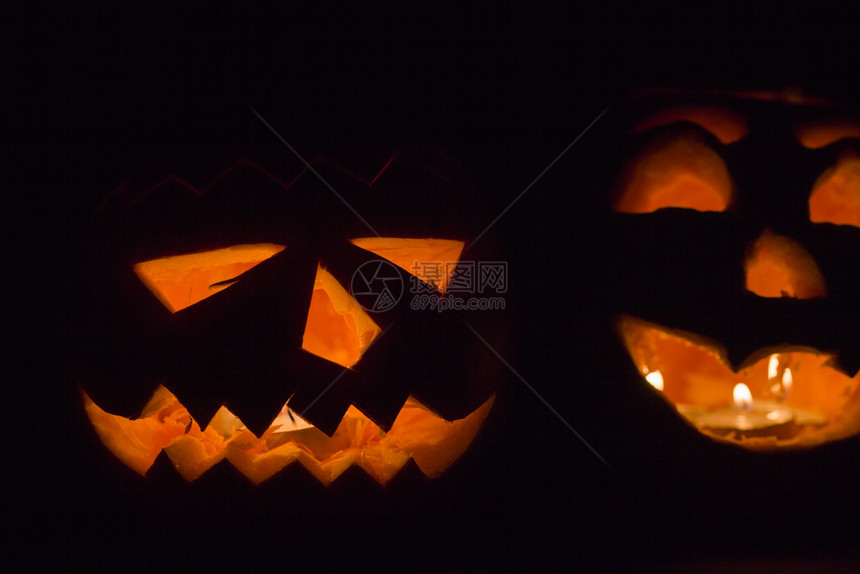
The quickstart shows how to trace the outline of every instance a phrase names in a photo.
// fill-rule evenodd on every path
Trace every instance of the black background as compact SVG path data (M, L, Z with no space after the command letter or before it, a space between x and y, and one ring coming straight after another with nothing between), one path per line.
M7 253L9 375L4 377L8 428L4 489L13 536L6 540L11 571L38 570L51 563L72 571L204 564L227 570L353 566L359 569L449 571L642 569L718 571L849 566L858 545L858 440L849 440L808 453L762 457L738 452L691 435L653 394L629 382L613 335L591 310L588 260L606 250L589 232L587 209L604 190L576 184L587 168L576 161L600 162L587 135L498 222L510 264L516 347L507 360L610 464L606 467L522 382L511 380L505 402L469 453L440 479L428 483L411 467L383 490L356 469L325 490L296 465L257 488L223 464L188 486L162 463L143 480L111 459L87 428L78 407L75 374L68 369L69 340L75 336L67 262L98 201L123 182L153 182L172 172L202 182L240 157L254 157L266 165L295 160L249 110L252 105L302 153L321 152L367 170L379 152L422 141L444 144L462 163L498 214L607 106L616 106L630 89L652 86L801 89L857 106L860 102L859 62L853 14L772 3L754 8L728 5L696 8L543 5L533 6L318 6L205 8L20 9L4 26L3 154L9 159L3 191Z

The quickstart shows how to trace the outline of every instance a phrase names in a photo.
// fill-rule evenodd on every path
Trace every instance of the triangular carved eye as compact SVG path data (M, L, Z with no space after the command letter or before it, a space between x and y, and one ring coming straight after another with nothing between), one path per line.
M462 241L443 239L432 239L367 237L350 240L355 245L382 257L444 293L450 281L465 245Z
M345 367L349 367L355 364L377 336L381 333L381 329L332 275L320 266L317 271L302 344L302 348L309 352Z
M286 246L267 243L261 244L244 244L197 253L172 256L151 260L135 264L133 269L140 279L172 314L195 304L234 284L240 275L283 250Z

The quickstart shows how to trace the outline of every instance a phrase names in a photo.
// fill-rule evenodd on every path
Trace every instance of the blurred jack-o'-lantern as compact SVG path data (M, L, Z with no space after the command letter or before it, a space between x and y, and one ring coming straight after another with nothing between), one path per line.
M163 451L185 480L192 481L224 458L255 484L263 482L296 460L325 485L356 464L384 485L411 459L426 476L438 476L467 449L488 415L496 395L496 360L468 328L466 321L498 343L500 312L431 312L410 302L418 291L430 302L442 300L464 273L461 256L465 243L476 234L480 209L455 163L436 149L425 163L396 153L372 180L365 181L320 158L288 184L247 160L240 161L200 190L171 176L130 201L115 197L100 211L83 279L89 289L89 325L81 384L85 410L101 441L126 465L143 476Z
M860 119L855 113L825 102L788 94L672 93L644 94L633 102L624 121L630 127L622 166L612 193L615 280L616 329L638 372L694 427L715 440L760 450L813 446L860 433L860 285L856 282L860 261Z

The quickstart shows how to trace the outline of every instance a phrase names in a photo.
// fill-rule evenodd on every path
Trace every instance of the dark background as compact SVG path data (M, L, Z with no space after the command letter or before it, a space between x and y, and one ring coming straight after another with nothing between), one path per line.
M411 467L383 490L356 469L325 490L296 465L259 487L252 487L223 464L188 486L162 463L143 480L110 459L78 411L75 374L68 367L79 315L72 311L75 247L99 200L123 183L144 185L172 172L201 183L242 156L276 169L293 158L248 109L252 105L303 154L325 153L367 171L378 153L421 142L441 143L460 160L494 213L499 213L608 105L616 109L629 90L649 86L801 89L856 106L860 103L855 17L850 13L783 5L697 7L571 6L551 3L526 9L509 5L444 7L363 6L162 10L150 7L65 12L31 6L4 23L3 147L9 161L3 193L10 297L6 339L12 368L5 380L8 449L4 475L11 571L37 570L56 563L71 571L201 564L212 561L222 570L354 565L361 569L437 571L690 569L754 571L789 564L833 570L856 559L860 443L855 439L797 455L753 456L692 436L648 390L634 385L608 327L588 299L595 296L588 263L609 250L594 238L587 211L606 190L576 183L589 180L587 161L599 168L602 152L587 135L499 221L497 229L512 271L511 315L516 324L509 361L610 464L608 468L520 382L510 378L503 403L471 451L441 478L428 483Z

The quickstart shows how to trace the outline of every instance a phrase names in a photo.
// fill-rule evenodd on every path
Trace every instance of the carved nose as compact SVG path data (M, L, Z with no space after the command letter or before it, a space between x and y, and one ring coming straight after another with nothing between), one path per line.
M812 255L798 242L765 229L755 242L749 246L744 265L746 281L746 289L762 297L789 297L804 299L826 296L826 283Z

